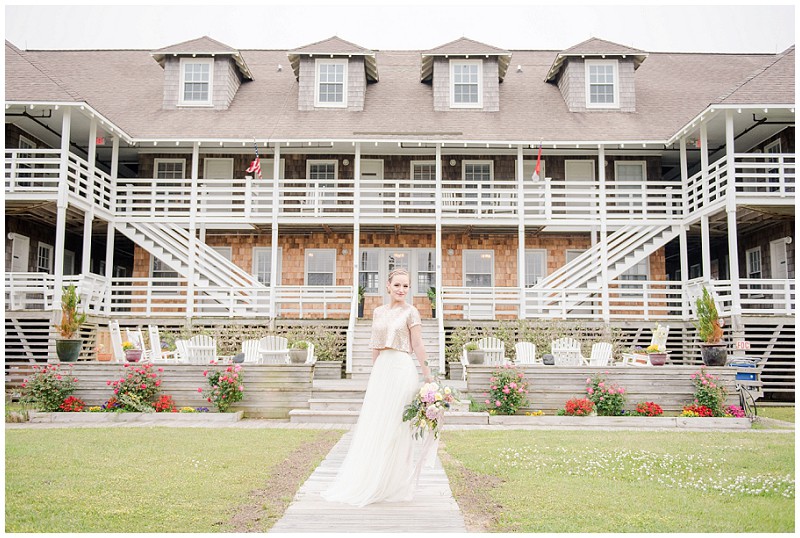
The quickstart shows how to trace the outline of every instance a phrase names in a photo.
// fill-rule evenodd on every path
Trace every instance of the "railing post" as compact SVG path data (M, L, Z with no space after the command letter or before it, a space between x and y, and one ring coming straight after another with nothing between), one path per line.
M270 294L269 317L273 319L278 316L276 296L279 284L277 271L278 265L278 219L280 211L280 142L276 141L273 156L273 182L271 226L271 246L270 285Z
M11 150L7 150L10 154L10 167L8 180L8 184L7 191L13 193L15 190L16 185L17 165L17 159L19 156L18 150L13 149Z
M545 192L545 220L548 221L552 219L552 191L551 178L545 176L544 180Z
M194 314L195 292L196 247L197 237L196 238L197 215L199 164L199 152L200 142L193 142L192 149L191 184L190 210L188 246L189 250L188 255L187 303L186 307L186 318L191 319Z

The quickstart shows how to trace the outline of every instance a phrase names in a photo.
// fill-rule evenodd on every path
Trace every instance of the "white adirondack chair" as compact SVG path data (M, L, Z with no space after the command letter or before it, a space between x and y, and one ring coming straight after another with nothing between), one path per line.
M574 338L565 337L557 340L551 341L551 353L554 358L554 366L581 366L583 362L583 358L581 352L580 343Z
M610 363L612 356L612 344L605 342L599 342L594 344L593 344L590 357L588 359L588 366L606 366ZM584 362L587 362L587 359L584 358Z
M176 355L174 352L162 351L161 346L161 342L158 327L159 326L150 324L152 325L148 325L149 346L150 360L153 362L166 362L172 359L176 359Z
M175 342L176 349L175 354L178 362L185 363L189 363L190 361L189 353L188 348L188 340L184 339L176 339Z
M206 364L217 358L216 347L216 343L214 339L207 335L199 334L189 339L187 345L189 356L189 361L194 364Z
M486 337L477 342L478 349L483 350L485 353L484 363L488 365L502 365L506 363L505 354L505 343L495 337Z
M542 363L541 359L537 360L536 355L536 348L535 344L528 342L519 342L515 344L516 358L514 362L517 364L540 364Z
M289 363L289 351L287 338L279 336L270 335L259 340L258 352L259 356L259 362L265 364L285 364Z
M255 364L259 362L259 356L258 352L259 342L258 340L253 339L251 340L246 340L242 342L242 351L245 355L243 363Z
M111 341L112 353L115 362L125 362L126 360L124 351L122 346L123 342L121 336L119 323L113 320L109 322L109 326Z
M316 360L315 351L315 345L309 341L307 349L308 350L307 359L305 363L303 363L307 365L311 365L315 364Z
M666 344L670 328L669 325L664 326L656 325L651 338L650 346L658 346L658 348L666 351ZM652 366L649 355L647 354L642 354L624 353L622 356L623 365L644 366Z

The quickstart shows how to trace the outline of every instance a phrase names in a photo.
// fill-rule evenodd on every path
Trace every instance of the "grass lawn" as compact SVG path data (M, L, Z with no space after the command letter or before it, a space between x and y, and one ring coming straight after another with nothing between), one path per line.
M224 531L236 508L248 502L248 493L263 486L283 461L302 445L316 441L324 432L313 430L211 428L66 428L35 430L5 430L6 452L6 532L205 532ZM307 477L320 460L303 462L309 469L303 474ZM294 492L304 478L292 488Z
M758 406L757 410L758 416L794 423L795 421L795 407L776 407Z
M481 521L486 532L794 532L794 509L794 435L765 433L627 432L496 430L492 431L452 431L444 433L444 463L455 496L468 521Z

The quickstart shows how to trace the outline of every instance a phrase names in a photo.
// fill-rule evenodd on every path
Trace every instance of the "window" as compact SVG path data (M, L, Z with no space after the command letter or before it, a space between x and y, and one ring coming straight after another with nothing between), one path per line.
M451 60L450 65L451 84L450 91L450 104L451 108L482 108L482 60Z
M752 279L758 279L762 278L761 250L759 246L746 251L746 262L747 278Z
M185 179L185 159L155 159L154 163L156 178L159 179Z
M537 157L535 154L532 159L527 159L523 160L523 179L526 183L525 184L527 187L527 182L532 180L536 167ZM544 181L546 174L546 161L544 156L543 156L540 163L539 180ZM515 174L514 178L516 179L516 165L517 163L515 159Z
M435 205L436 173L436 165L435 161L411 161L411 176L414 188L413 192L411 196L417 200L414 201L415 205L430 205L433 209Z
M336 249L308 249L305 251L306 273L306 285L315 286L333 286L335 283L335 263Z
M315 106L320 107L347 107L347 60L343 59L336 59L324 60L318 59L315 64L316 72L315 99Z
M489 287L493 286L493 271L494 267L493 256L493 251L489 250L464 250L464 285L467 287Z
M36 143L24 136L20 135L18 143L18 149L36 149Z
M376 249L363 249L360 251L359 270L359 285L365 289L365 293L381 293L379 288L380 280L379 270L380 266L380 250Z
M641 161L617 161L615 164L615 191L614 196L617 206L633 207L642 207L643 203L642 194L642 185L646 179L646 169L645 162Z
M37 252L37 272L52 273L53 271L53 246L51 245L39 242Z
M525 251L525 287L531 287L538 283L540 279L544 278L547 273L546 267L547 251L544 249L530 249Z
M253 247L253 273L259 282L268 286L271 284L271 264L272 252L271 247ZM279 247L278 252L278 285L280 285L280 263L282 251Z
M212 249L229 261L232 261L232 247L226 246L213 246Z
M421 294L426 294L428 289L435 286L435 266L436 262L435 257L435 251L432 249L421 249L417 251L417 288L416 293Z
M183 58L180 63L181 77L181 82L180 84L181 92L179 104L184 105L212 105L211 85L213 78L213 58Z
M151 278L154 278L153 286L169 286L174 287L178 286L178 282L174 280L165 280L168 279L178 279L178 273L174 271L167 265L155 256L151 256ZM168 291L164 293L174 293L169 291ZM160 281L154 279L161 279Z
M312 205L317 211L321 205L335 205L336 201L336 185L338 161L307 160L307 177L311 181L310 190L306 193L304 205Z
M586 91L587 99L586 104L587 108L615 108L619 106L618 97L618 64L616 60L586 60Z
M462 164L466 191L464 195L465 200L464 205L477 205L478 193L473 191L480 189L482 185L487 187L487 191L483 192L483 198L490 198L492 195L488 189L491 185L493 174L493 162L489 161L463 161Z
M621 274L618 280L625 281L644 281L648 280L649 272L649 267L648 258L646 258ZM642 289L640 284L621 284L619 288L636 289Z

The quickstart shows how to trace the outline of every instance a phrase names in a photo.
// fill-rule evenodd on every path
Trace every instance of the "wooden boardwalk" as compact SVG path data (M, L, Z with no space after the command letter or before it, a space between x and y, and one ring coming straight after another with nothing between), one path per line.
M409 502L377 503L361 508L325 501L320 493L329 486L339 469L350 443L353 433L348 431L333 448L325 459L301 487L283 516L269 532L410 532L463 533L467 532L462 514L452 495L446 475L438 457L433 468L423 468L414 500Z

